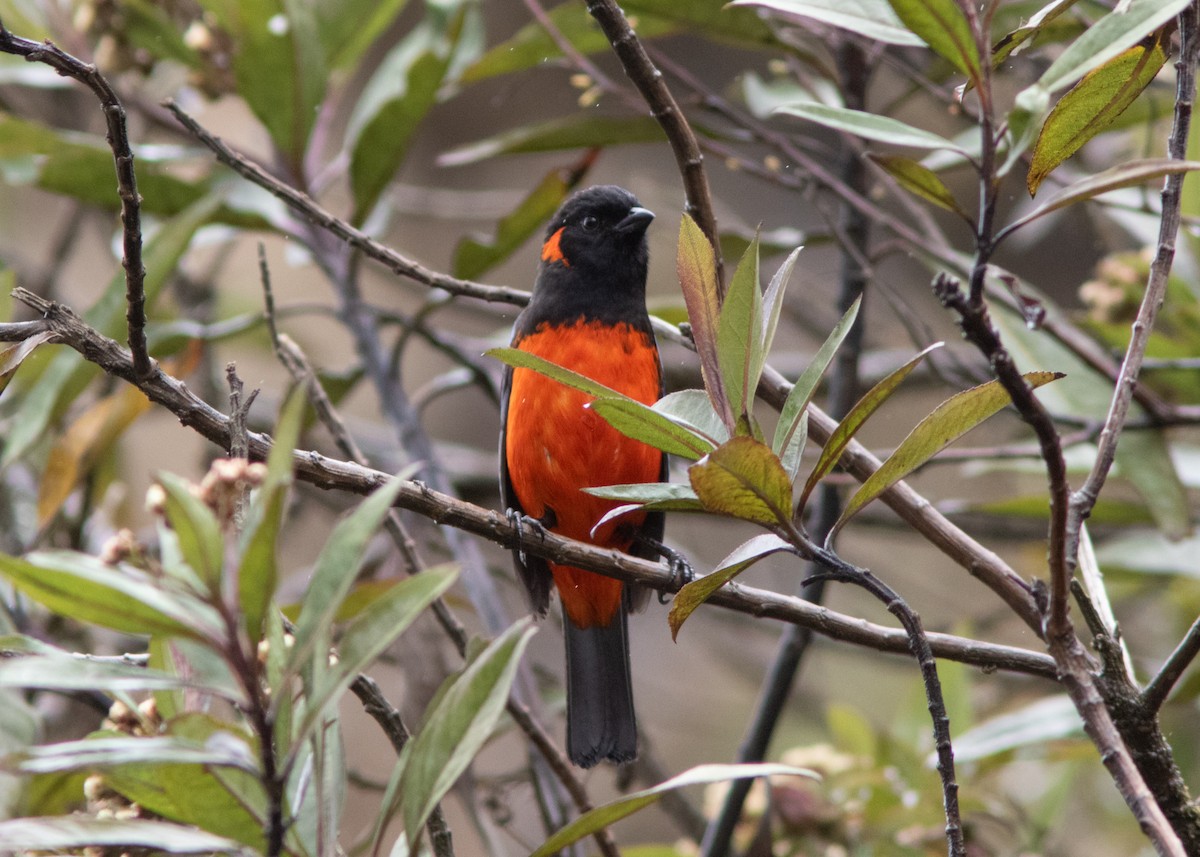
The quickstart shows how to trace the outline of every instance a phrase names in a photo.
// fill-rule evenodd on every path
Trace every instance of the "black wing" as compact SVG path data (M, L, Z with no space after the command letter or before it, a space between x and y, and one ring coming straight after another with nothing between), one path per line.
M531 607L539 614L545 614L549 606L552 577L547 561L531 554L523 553L518 546L512 550L515 567L527 591ZM507 464L506 447L507 416L513 373L512 367L506 367L503 376L501 390L501 425L499 445L500 487L501 502L506 510L510 510L523 517L526 513L520 503L511 481Z

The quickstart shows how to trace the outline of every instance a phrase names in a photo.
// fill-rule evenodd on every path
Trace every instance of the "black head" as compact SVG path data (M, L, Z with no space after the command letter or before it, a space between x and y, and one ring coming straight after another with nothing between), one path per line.
M653 213L641 207L636 197L625 189L611 185L592 187L575 193L561 207L548 226L542 256L544 266L564 266L584 275L595 271L619 279L628 277L644 283L648 254L644 233L654 217Z

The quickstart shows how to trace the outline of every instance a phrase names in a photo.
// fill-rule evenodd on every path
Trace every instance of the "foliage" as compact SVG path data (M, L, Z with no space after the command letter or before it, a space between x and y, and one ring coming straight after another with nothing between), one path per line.
M760 779L734 843L770 834L777 853L934 854L945 847L948 731L952 726L966 836L976 854L1071 848L1073 814L1100 839L1137 847L1148 820L1084 804L1073 780L1106 776L1084 749L1095 740L1106 761L1130 752L1158 807L1195 819L1176 786L1195 770L1196 741L1171 727L1200 692L1185 668L1197 637L1195 517L1199 244L1170 226L1200 217L1200 196L1179 183L1200 161L1170 114L1172 56L1184 83L1195 60L1195 5L1183 0L971 4L957 0L629 0L621 5L664 76L642 76L617 46L633 85L608 65L614 48L580 2L495 6L474 0L126 0L61 4L0 0L0 217L0 281L80 308L82 323L109 340L134 340L129 245L113 215L141 206L149 348L163 376L101 369L104 355L6 307L0 356L0 817L0 852L143 848L172 853L434 853L505 852L506 825L525 851L548 855L590 836L611 856L606 827L656 805L697 841L691 786ZM841 680L780 727L771 757L824 779L779 779L783 765L729 765L717 722L663 767L671 773L585 812L587 785L558 769L544 722L558 697L527 670L533 623L518 618L470 532L513 546L499 518L458 498L489 496L491 431L480 403L495 399L499 363L537 370L592 397L588 407L615 428L674 457L671 482L589 488L612 505L602 523L642 510L708 516L682 550L704 575L649 581L676 591L667 626L702 677L678 711L702 710L726 690L714 678L752 626L700 625L713 601L748 593L744 611L780 617L782 594L752 591L768 567L786 569L788 596L819 578L863 585L899 619L918 664L872 702ZM500 342L523 293L473 280L528 281L531 239L574 188L596 181L639 182L677 238L656 238L652 303L667 363L688 376L652 407ZM655 85L669 85L719 180L723 232L705 234L695 173L622 169L675 143L642 98ZM114 194L112 140L96 78L68 80L14 38L49 39L98 66L127 111L137 183ZM991 669L1015 670L991 637L998 613L959 613L983 600L1024 622L1025 642L1078 682L1017 686ZM154 475L144 511L124 497L151 467L147 439L177 420L217 444ZM374 716L394 751L374 785L352 776L356 706ZM274 354L258 408L224 419L224 362L247 374ZM807 613L810 630L839 615L844 640L897 649L857 606L851 615ZM947 607L910 568L920 538L948 556L937 580ZM185 132L155 105L166 94L235 147ZM983 652L984 676L968 676L952 637L925 634L918 612ZM370 677L396 658L405 666L405 705L391 705ZM1100 685L1058 643L1087 638L1107 659ZM870 552L871 539L896 522L871 505L882 498L903 518L903 549ZM927 304L928 279L969 342L953 343ZM1063 625L1067 574L1079 566L1081 631ZM369 496L334 524L330 512L345 478ZM1018 763L1034 765L1047 787L1035 795L1010 786ZM1162 746L1140 746L1164 701ZM981 446L945 457L946 447L978 428ZM262 239L270 248L256 272L240 251ZM557 770L509 747L516 732ZM518 806L514 783L537 792L539 809ZM665 829L644 853L679 853ZM962 459L949 488L925 477ZM1087 265L1061 246L1084 231ZM446 802L472 820L451 837ZM61 713L70 696L106 710ZM906 343L865 370L879 343ZM1135 708L1113 704L1124 681ZM51 223L36 206L62 202ZM752 703L720 697L723 713Z

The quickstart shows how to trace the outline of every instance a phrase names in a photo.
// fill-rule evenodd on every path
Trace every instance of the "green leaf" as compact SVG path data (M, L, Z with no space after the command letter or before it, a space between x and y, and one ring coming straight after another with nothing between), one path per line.
M238 93L265 127L275 145L295 168L299 167L307 145L309 136L325 94L328 77L314 4L301 0L201 0L201 4L233 41L232 66Z
M0 851L11 853L30 851L41 852L76 850L87 847L140 848L176 854L249 853L232 840L188 827L146 819L124 821L74 815L42 818L21 818L0 822Z
M1111 125L1133 102L1154 79L1167 60L1167 53L1163 40L1167 35L1161 29L1151 45L1140 44L1121 53L1103 65L1091 71L1060 99L1045 122L1035 145L1026 183L1031 196L1035 195L1042 181L1057 167L1081 148L1086 142Z
M1087 28L1081 36L1059 55L1034 86L1051 94L1072 85L1089 72L1100 67L1145 38L1182 12L1189 4L1189 0L1131 0L1131 2L1118 4L1117 8Z
M714 446L730 438L728 429L714 409L711 401L704 390L686 389L667 394L654 404L652 408L677 423L691 429L696 433L713 442Z
M378 531L404 483L400 477L394 479L377 489L350 514L337 525L318 556L295 630L289 672L294 671L302 661L310 656L324 659L331 642L331 624L339 606L354 582L368 543Z
M105 785L146 810L169 821L191 825L235 840L260 852L266 847L265 832L266 826L265 797L257 778L247 772L230 769L211 769L200 765L159 764L155 765L118 765L105 771ZM240 786L236 795L225 784L233 781Z
M1079 202L1092 199L1104 193L1169 175L1200 170L1200 162L1163 158L1131 161L1087 177L1065 188L1042 205L1006 226L997 236L997 241L1019 228L1048 214Z
M1059 694L1036 700L1017 709L990 719L958 735L955 739L955 758L967 761L981 760L1001 753L1073 737L1083 737L1083 724L1074 705L1066 694Z
M680 629L687 618L719 588L758 561L775 553L795 550L790 544L775 534L769 533L756 536L743 543L719 563L712 573L696 579L682 587L673 599L668 618L673 640L677 638Z
M940 451L1010 403L1012 399L999 381L994 380L956 394L940 404L916 426L887 459L859 488L846 505L841 515L830 531L826 541L827 546L850 518L882 493L934 457ZM1059 372L1031 372L1024 375L1026 382L1035 389L1064 376Z
M992 63L994 68L999 68L1002 63L1022 45L1034 38L1066 11L1070 9L1079 0L1053 0L1026 20L1022 20L1022 25L1008 33L992 46Z
M179 688L201 686L195 681L186 681L176 676L156 670L130 665L90 660L57 651L53 654L40 654L17 657L9 655L0 664L0 687L58 690L97 690L107 693ZM205 688L214 694L228 697L237 703L243 699L239 692L229 697L229 688ZM0 638L0 651L11 652L4 638Z
M325 55L331 68L340 69L354 66L370 46L396 21L407 4L407 0L325 0L314 5L318 21L318 34L322 42Z
M777 457L767 446L752 438L743 436L732 438L688 470L691 485L707 510L768 526L791 526L791 484Z
M224 637L220 620L212 608L189 595L164 589L160 581L127 566L110 566L88 555L65 552L32 553L26 560L0 555L0 572L27 595L59 614L138 636L152 635L183 636L218 642Z
M780 108L775 112L808 120L829 128L865 138L894 145L925 149L946 149L962 152L962 148L952 141L933 133L916 128L889 117L862 111L810 102L803 102Z
M703 232L690 215L685 214L681 221L676 263L677 274L687 307L693 338L699 358L704 385L715 411L720 417L731 434L736 421L721 377L718 339L721 308L714 249Z
M629 794L587 812L557 832L532 853L531 857L547 857L588 836L658 801L665 793L685 787L753 777L798 776L816 779L817 775L807 770L779 764L712 765L697 766L654 787Z
M888 156L871 153L868 156L891 176L903 188L914 195L942 208L953 212L968 220L969 216L960 206L949 189L935 172L917 161L899 156Z
M832 470L844 450L864 423L891 395L900 384L930 352L944 344L939 342L928 347L879 382L858 401L829 437L813 470L810 474L801 495L798 506L802 509L815 486Z
M454 3L427 3L425 18L388 53L366 86L350 118L346 135L346 148L351 152L350 179L355 202L353 221L360 224L370 212L404 160L409 146L424 117L433 106L451 63L455 46L464 23L467 8Z
M786 20L804 24L803 19L809 19L837 27L879 42L905 46L921 46L927 43L907 28L896 14L891 4L885 0L735 0L730 5L762 8Z
M693 512L704 511L704 507L690 485L663 483L634 483L582 489L587 493L608 499L630 501L611 509L596 522L592 529L593 534L611 521L635 512L662 511L682 511Z
M600 147L633 143L660 143L664 140L662 128L653 117L606 117L582 113L519 128L447 151L437 158L438 166L460 166L479 162L499 155Z
M399 792L405 831L410 847L414 846L433 807L443 798L488 739L505 706L520 659L535 629L529 617L516 622L475 657L462 672L449 678L428 710L421 728L405 748L399 763L404 768L399 780Z
M494 46L463 72L462 83L472 83L489 78L541 66L563 55L560 46L540 22L533 21L520 29L510 38ZM547 11L547 16L551 23L576 51L585 56L611 51L609 42L584 6L574 2L567 2ZM680 28L679 24L652 14L638 14L636 29L641 41L677 32ZM625 9L630 9L633 4L625 3Z
M615 428L630 437L675 454L694 460L712 449L712 444L700 434L648 406L577 373L554 364L540 357L518 349L505 347L490 349L484 353L510 366L535 371L574 389L597 398L588 405Z
M470 236L463 238L454 249L453 275L465 279L475 279L508 258L553 215L573 187L574 176L568 175L568 171L556 169L547 173L539 183L521 202L516 208L498 222L494 238L486 239Z
M289 490L292 483L293 451L297 446L306 409L307 396L301 385L291 391L280 412L267 462L267 478L248 507L240 537L238 571L238 593L244 628L250 640L256 644L263 636L263 624L276 590L278 578L277 547Z
M346 690L358 675L404 632L429 605L447 591L457 578L457 572L452 566L446 565L432 568L394 583L389 589L368 605L347 629L339 642L337 661L323 678L319 686L311 690L308 700L308 714L295 733L295 741L299 745L318 724L326 707Z
M192 493L189 483L180 477L166 472L159 474L158 481L165 493L165 513L176 536L183 559L207 585L210 592L219 593L224 556L224 541L220 524L212 510L197 496Z
M736 269L720 311L717 334L717 354L721 380L738 426L749 428L749 417L759 377L764 358L761 336L764 325L762 299L759 283L759 244L756 238L747 249Z
M653 409L631 399L598 398L586 405L624 435L647 444L668 454L695 461L712 451L715 445L684 426L665 418Z
M796 247L789 254L773 276L762 298L763 309L762 314L761 350L759 366L751 373L756 380L761 377L762 369L774 339L782 309L787 285L799 255L803 247ZM759 241L756 233L755 242Z
M258 774L257 760L244 742L225 732L218 740L210 740L202 744L165 736L111 737L91 738L34 747L5 757L2 764L6 769L31 774L106 767L123 764L191 764L237 768Z
M101 136L64 132L30 121L0 114L0 175L6 183L17 186L30 185L112 211L119 210L120 200L115 190L116 177L112 151ZM143 198L142 212L174 216L207 194L210 182L206 179L195 182L179 179L176 162L189 155L186 149L172 146L146 147L134 146L138 189Z
M889 0L897 15L912 32L919 36L936 52L950 62L969 79L972 84L977 86L981 75L979 53L968 21L956 0Z
M861 297L856 299L831 332L790 391L781 410L771 448L785 461L798 461L803 445L803 438L797 443L797 435L807 434L806 410L816 392L821 378L836 354L837 350L851 330L861 306ZM789 473L795 474L795 470L788 466Z

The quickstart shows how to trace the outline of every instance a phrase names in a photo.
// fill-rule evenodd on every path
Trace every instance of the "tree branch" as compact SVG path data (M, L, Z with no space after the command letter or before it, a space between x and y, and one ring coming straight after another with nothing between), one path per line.
M0 22L0 52L24 57L28 62L40 62L53 68L59 75L73 79L85 85L96 95L102 107L107 129L106 138L113 153L120 201L123 238L123 267L125 272L128 342L138 377L145 377L151 370L151 360L147 351L144 279L146 274L142 256L142 235L140 221L140 196L137 189L134 161L126 126L126 112L114 90L94 65L82 61L66 53L48 41L39 43L17 36L9 31Z

